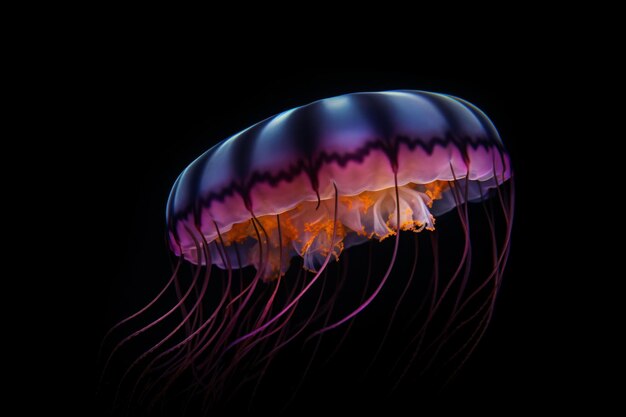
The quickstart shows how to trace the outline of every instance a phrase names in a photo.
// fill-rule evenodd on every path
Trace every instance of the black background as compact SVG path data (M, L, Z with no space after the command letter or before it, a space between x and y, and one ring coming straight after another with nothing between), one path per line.
M77 284L81 295L70 333L81 335L78 343L67 347L82 372L75 382L90 404L99 371L94 359L102 336L111 325L143 304L166 278L169 270L166 245L163 240L165 203L173 181L187 164L216 142L260 120L297 105L348 92L396 89L420 89L451 94L468 99L486 112L497 127L512 158L516 175L517 201L512 250L495 318L478 350L449 390L434 400L444 411L450 408L477 411L536 410L541 407L568 408L589 400L593 379L587 375L592 365L580 348L585 341L578 338L583 313L570 311L571 293L579 279L571 274L571 260L581 256L583 251L575 247L569 211L564 209L571 197L567 186L555 186L554 176L564 168L571 142L554 127L563 121L545 90L549 86L557 95L559 75L523 59L502 60L496 65L479 62L471 66L407 64L373 67L350 65L338 68L333 65L309 66L306 61L268 64L257 60L191 62L176 54L131 49L116 55L114 61L102 62L97 74L86 82L90 117L84 132L84 158L79 159L73 174L90 178L86 186L81 180L69 185L85 213L76 230L85 243L80 255L72 254L82 275ZM309 396L294 409L319 410L336 406L319 397L314 404ZM418 411L421 405L407 396L400 405L387 403L384 397L374 402L378 408L409 406ZM101 413L103 404L95 401L88 408L88 415ZM146 294L147 277L154 277L154 285ZM89 317L89 326L79 324L83 317ZM355 404L338 404L340 409L348 409Z

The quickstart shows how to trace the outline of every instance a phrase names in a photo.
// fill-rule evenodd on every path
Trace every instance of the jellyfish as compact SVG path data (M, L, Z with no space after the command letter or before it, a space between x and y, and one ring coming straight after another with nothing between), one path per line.
M149 398L165 392L186 377L192 390L209 402L228 393L226 386L242 368L259 380L275 357L287 344L307 342L346 328L378 298L390 280L406 285L399 298L405 298L418 266L394 273L403 236L430 234L432 264L428 289L424 290L420 323L401 354L409 364L426 352L431 361L455 335L463 334L463 342L447 354L460 368L477 346L490 321L509 252L514 202L511 163L497 130L487 116L473 104L455 96L423 91L405 90L345 94L294 108L262 121L216 144L191 163L174 182L166 207L167 239L175 260L174 273L155 298L142 309L116 325L107 336L155 307L166 292L176 292L176 302L157 314L155 318L117 343L108 357L107 365L119 350L141 334L169 322L171 327L133 361L120 380L136 375L131 397ZM447 267L448 277L440 276L437 220L455 215L462 238L455 264ZM372 248L363 263L383 265L379 278L350 273L348 266L342 268L340 279L329 279L330 266L342 263L350 248L367 243ZM363 293L354 305L341 305L341 314L334 313L344 281L353 289L361 285ZM483 208L482 230L472 227L472 202ZM477 251L486 258L479 279L470 272ZM488 237L489 249L475 251L471 241L477 234ZM385 241L392 248L390 258L378 257L376 251ZM181 279L182 268L192 269L190 277ZM408 365L399 371L399 381L407 371ZM373 358L380 353L384 336Z

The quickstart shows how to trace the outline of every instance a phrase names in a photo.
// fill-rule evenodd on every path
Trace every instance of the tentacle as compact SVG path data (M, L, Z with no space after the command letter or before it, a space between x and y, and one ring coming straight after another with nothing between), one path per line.
M365 301L369 287L371 278L372 260L372 244L369 244L369 250L367 272L362 292L359 300L359 304L361 304ZM351 320L344 332L341 338L331 353L328 357L324 365L327 365L335 356L340 350L347 338L351 331L357 317L355 317L354 320ZM344 262L347 263L347 256L344 256ZM347 265L345 268L347 269Z
M193 332L180 342L160 354L154 358L141 376L143 377L156 362L169 354L178 350L182 347L186 345L190 346L190 342L210 325L212 326L217 316L222 309L229 297L232 279L232 269L229 264L227 282L224 294L217 306L207 320ZM187 356L175 366L176 371L174 376L171 380L175 379L175 377L181 374L183 370L190 366L193 362L191 360L193 349L190 349ZM210 251L205 249L205 255L209 261L206 265L210 265ZM204 248L207 248L208 244L198 229L198 231L202 236ZM223 259L227 257L220 252L219 252ZM210 278L210 266L208 266L208 273ZM224 243L220 235L219 237L221 242ZM208 330L206 334L211 333Z
M172 308L155 320L125 338L117 344L109 355L103 369L101 376L101 381L102 381L112 359L120 348L130 341L163 321L177 310L185 301L194 288L199 276L199 269L197 274L195 274L189 287L183 296Z
M196 302L190 311L176 327L162 339L134 360L121 377L116 395L114 401L115 404L119 395L119 387L121 387L123 383L132 370L144 359L173 337L184 325L200 303L208 285L208 274L205 274L205 278L203 284L200 294L200 298ZM201 268L198 268L197 273L191 286L185 295L185 299L189 295L192 289L197 281ZM198 249L198 253L200 253L200 246L196 240L195 242ZM183 298L179 304L185 303Z
M319 350L322 340L323 334L321 333L317 338L315 346L306 366L300 377L300 381L292 393L290 400L286 402L283 408L284 412L295 399L304 383L307 376L308 375ZM334 307L341 288L345 281L344 279L340 279L332 297L328 304L329 307L324 320L323 326L326 327L330 319ZM307 341L311 339L308 337ZM344 274L343 278L345 278Z
M271 319L266 322L266 323L247 334L242 336L230 344L227 349L231 348L236 345L256 335L264 330L289 311L315 283L319 278L331 259L332 252L330 249L329 251L322 265L322 266L313 278L307 285L302 292L299 293L290 303ZM337 216L338 194L337 187L333 183L335 190L335 204L332 239L331 242L334 242L337 234Z
M108 338L114 331L126 323L132 320L141 315L153 306L157 302L158 302L170 286L175 281L182 263L182 258L179 257L171 275L164 287L160 291L151 301L142 308L133 314L120 321L108 330L108 331L103 338L98 354L98 358L100 358L105 343Z
M378 358L381 352L393 324L398 311L399 307L403 300L406 295L415 275L417 265L418 255L418 235L415 235L415 252L413 258L413 262L411 272L408 279L406 284L401 294L396 303L383 336L379 345L373 357L364 374L367 375L374 364Z
M326 326L314 333L307 339L309 339L330 330L334 329L353 318L355 316L368 306L378 294L385 284L394 266L398 250L400 231L400 211L399 196L397 180L397 176L394 172L394 174L396 201L396 219L398 219L396 227L396 235L393 254L392 253L392 258L387 270L380 283L370 297L356 309L354 311L332 325Z
M197 384L201 384L203 378L195 372L194 362L219 334L220 331L224 324L224 321L221 322L215 332L212 331L218 313L221 312L230 295L232 279L232 267L228 256L224 253L225 247L223 238L218 226L214 223L217 231L220 244L218 252L227 268L227 285L223 296L211 317L202 325L205 326L209 323L211 324L198 341L195 348L185 360L185 362L172 368L175 372L169 381L161 391L161 394L166 391L176 378L182 374L187 368L192 367ZM232 304L232 300L225 308L227 309ZM202 240L206 243L204 236Z

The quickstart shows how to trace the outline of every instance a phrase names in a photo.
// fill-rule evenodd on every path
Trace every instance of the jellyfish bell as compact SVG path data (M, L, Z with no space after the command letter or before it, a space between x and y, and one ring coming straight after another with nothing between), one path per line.
M434 228L435 216L450 210L466 198L471 201L511 177L510 164L499 136L492 123L479 109L463 100L446 95L416 91L385 92L349 94L319 101L287 111L259 123L214 146L190 165L176 181L169 198L167 215L171 247L175 254L191 262L204 262L189 232L202 234L208 243L216 240L221 231L226 247L235 242L243 244L244 250L240 266L254 265L258 270L262 267L256 246L259 242L251 220L256 219L263 227L271 243L269 264L264 267L264 279L271 279L286 272L291 256L303 256L305 268L316 271L329 251L336 260L342 250L370 239L382 240L394 234L398 224L395 208L394 183L398 181L401 230L430 230ZM331 243L334 189L338 191L337 238ZM456 181L468 189L468 194L454 197L449 183ZM222 268L227 268L221 256L212 255L212 262ZM282 227L282 241L278 242L278 222ZM239 265L231 254L231 265Z
M422 323L400 356L411 362L426 349L432 358L461 329L470 329L462 346L451 354L461 366L477 345L490 320L509 251L514 201L510 159L493 124L481 110L463 99L443 94L412 90L345 94L301 106L267 119L213 146L189 165L174 182L167 204L166 217L170 249L179 261L169 282L147 306L118 324L111 331L145 313L174 286L178 301L153 321L116 344L108 358L136 336L179 314L183 318L164 338L135 360L121 379L144 363L134 387L151 375L152 383L144 390L164 392L188 370L207 392L218 392L245 360L249 369L260 365L260 378L277 351L301 337L313 337L344 326L374 301L390 277L407 283L398 304L411 284L416 269L408 276L390 274L398 255L401 231L417 234L436 233L437 219L449 212L457 212L464 242L458 262L447 279L438 276L439 268L433 267L430 299ZM301 300L323 280L329 264L341 261L347 248L367 242L393 239L394 251L375 288L364 287L362 301L337 318L330 307L305 314L306 319L291 323ZM486 275L472 283L469 202L496 201L485 210L491 247ZM423 340L428 328L442 314L447 315L427 346ZM180 290L180 263L189 264L195 272ZM243 276L234 272L253 266L254 277L244 283ZM209 297L209 280L221 291L220 297ZM446 299L454 300L450 309L440 308ZM345 271L345 280L364 280ZM323 282L319 297L313 304L317 310L324 291ZM332 294L326 304L337 303L338 294ZM499 209L503 222L498 223L493 213ZM207 312L205 298L211 298L212 306ZM392 326L397 307L388 324ZM303 260L293 265L294 257ZM219 280L211 278L220 271ZM289 286L285 295L279 291Z

